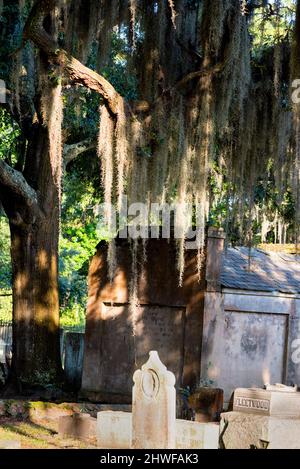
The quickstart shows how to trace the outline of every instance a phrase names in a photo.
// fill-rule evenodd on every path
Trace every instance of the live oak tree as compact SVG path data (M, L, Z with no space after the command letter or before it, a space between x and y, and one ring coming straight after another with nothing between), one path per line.
M13 366L15 374L23 382L51 383L58 380L61 373L59 355L59 310L57 268L60 207L61 202L63 94L65 88L83 86L99 95L100 113L98 152L100 158L104 198L120 207L124 193L131 202L188 202L198 207L197 220L201 235L199 243L199 265L205 240L205 226L209 202L207 183L211 167L217 159L237 189L230 205L242 206L241 201L250 200L258 175L268 174L267 169L272 159L279 191L288 186L288 168L295 167L295 134L292 126L294 111L283 103L290 98L286 88L290 85L289 63L290 37L279 38L275 53L273 49L251 69L252 54L248 28L250 17L257 8L269 9L266 15L280 19L282 2L251 2L236 0L84 0L45 0L4 2L3 7L15 6L10 15L11 22L3 28L2 38L15 36L17 26L11 32L11 24L20 25L24 8L27 12L19 47L10 51L14 66L9 71L10 98L7 106L21 127L24 143L20 157L14 166L0 159L0 199L10 224L13 277L13 325L14 345ZM110 55L113 35L116 31L127 42L127 56L122 58L125 72L134 75L136 83L136 96L128 100L102 73ZM64 152L67 162L92 144L90 139L70 145ZM184 268L184 248L185 220L181 219L183 235L178 247L179 282ZM96 63L95 70L85 65L89 50L95 51ZM111 277L114 263L112 241L110 248ZM130 291L134 303L136 295L134 282Z

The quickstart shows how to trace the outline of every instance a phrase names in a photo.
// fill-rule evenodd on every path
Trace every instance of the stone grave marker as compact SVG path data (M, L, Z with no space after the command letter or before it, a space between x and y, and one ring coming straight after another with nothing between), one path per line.
M167 370L166 366L162 363L156 351L151 351L147 362L143 365L141 369L135 372L133 378L134 381L132 401L132 448L139 449L172 449L176 448L176 404L175 377L173 373Z
M110 411L100 411L97 415L97 438L98 448L105 449L130 449L132 442L132 412ZM219 441L219 424L215 423L202 423L191 421L176 419L175 429L176 435L176 449L217 449Z
M280 388L278 391L275 386L268 390L253 388L248 389L240 388L236 389L234 394L233 411L243 412L262 415L286 418L295 418L300 419L300 392L294 391L294 388L288 389Z
M222 446L227 449L243 449L267 447L269 449L300 449L300 394L295 387L289 387L278 384L276 385L267 385L267 389L258 389L254 388L248 389L238 388L234 394L233 411L221 414L221 422L220 435Z

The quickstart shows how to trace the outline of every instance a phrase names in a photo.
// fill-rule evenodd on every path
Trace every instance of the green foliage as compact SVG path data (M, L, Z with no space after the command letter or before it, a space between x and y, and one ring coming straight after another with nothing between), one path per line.
M108 79L120 94L130 101L137 99L137 82L136 78L132 73L132 69L128 66L130 62L129 56L130 52L127 42L123 35L114 34L112 36L112 44L110 57L107 65L102 72L104 77Z
M14 16L17 18L19 11L17 2L12 2L8 5L6 1L1 10L0 21L0 78L8 82L10 69L12 65L12 61L7 59L8 54L12 52L13 49L17 48L17 44L20 39L20 35L21 31L15 30L14 26L11 22L11 18ZM1 40L5 38L5 40Z
M7 220L3 213L0 212L0 320L8 321L11 320L12 312L11 279L10 241L9 225ZM18 151L18 141L20 134L20 128L15 124L6 110L0 107L0 158L5 160L13 166L17 161Z
M260 2L260 8L256 8L254 9L250 24L250 33L253 39L253 54L260 53L263 49L274 45L275 42L279 43L292 33L293 29L296 6L296 0L274 0L266 2Z
M97 134L99 122L99 96L87 89L81 87L76 89L72 87L64 91L64 95L63 99L64 103L64 121L63 125L66 141L71 143L91 137L97 138Z
M87 295L87 278L89 259L94 253L99 240L97 236L97 220L94 214L94 207L101 201L100 184L100 172L96 155L86 154L71 164L70 171L67 171L64 180L64 190L62 210L62 233L60 241L60 256L59 260L60 282L61 322L63 326L70 326L78 324L84 324Z
M99 162L95 153L89 152L69 165L64 180L64 190L62 210L62 233L60 241L60 260L59 264L60 276L61 322L63 326L70 326L84 323L85 312L87 297L87 279L89 260L94 253L99 241L106 236L105 230L97 230L98 219L95 213L95 208L102 200ZM99 122L99 98L97 94L83 88L75 88L71 87L65 91L64 99L65 103L64 127L67 140L71 142L80 141L86 138L97 138ZM110 57L108 62L101 72L112 84L120 94L131 100L136 98L136 79L127 70L129 50L125 38L114 33L112 37L112 47ZM96 70L96 48L93 47L88 62L89 67Z
M87 296L87 276L89 260L100 240L94 208L102 201L99 163L94 152L89 152L68 166L64 179L59 265L60 285L61 322L65 326L84 324L85 311ZM295 10L295 0L274 0L268 2L250 1L246 4L266 5L254 9L251 16L250 27L252 38L252 62L258 71L267 63L266 58L274 56L274 44L282 42L292 29ZM97 94L82 87L70 86L64 89L64 135L67 143L73 143L88 138L97 138L99 123L99 109L100 99ZM251 205L249 200L245 200L242 207L243 219L239 219L232 212L234 188L228 180L225 170L215 164L211 173L210 185L212 204L209 216L209 224L225 228L232 243L239 242L240 225L250 216ZM108 79L121 95L129 101L137 99L137 78L132 72L130 50L125 34L112 33L112 47L108 61L101 69L101 74ZM13 62L7 59L8 55L19 46L24 18L28 14L29 2L25 2L26 6L23 15L19 15L19 1L5 2L0 17L0 40L2 36L1 29L5 30L6 41L0 41L0 77L8 82L9 72ZM276 212L292 228L295 209L290 189L281 197L275 189L274 178L271 173L267 184L258 181L253 202L262 214L263 210L271 220ZM20 129L4 109L0 109L0 158L4 158L13 166L17 163ZM11 288L11 272L9 248L9 231L6 219L0 217L0 293L9 293ZM140 156L150 159L153 155L153 149L162 144L156 132L149 139L151 143L139 148ZM0 297L0 318L7 319L11 318L11 296ZM97 71L97 47L93 45L87 65ZM252 236L258 242L261 230L261 220L253 221ZM200 5L201 0L187 0L186 8L193 9ZM48 74L54 85L58 83L58 78L54 68ZM13 14L19 19L9 24L8 20Z
M222 168L215 162L212 169L209 180L211 196L211 206L209 214L209 225L225 229L228 242L234 245L249 242L249 232L248 239L240 237L244 227L248 224L251 235L251 244L256 245L263 242L262 235L263 214L270 223L270 232L269 230L267 241L271 243L275 242L274 222L276 218L287 226L287 239L291 241L293 236L295 215L295 204L290 187L281 195L276 187L272 166L269 167L269 175L267 180L258 180L255 187L253 200L245 199L240 207L240 213L234 212L234 196L237 192L235 187L228 180L226 170ZM256 213L255 217L252 215Z
M0 206L0 320L8 321L11 320L12 312L11 279L10 241L10 237L8 221L2 212ZM20 135L20 131L17 125L12 120L6 109L0 108L0 158L4 159L13 165L17 162L18 148L18 139Z
M10 250L10 239L9 228L8 223L6 218L0 215L0 290L11 290L11 271Z
M17 162L18 156L18 145L20 134L21 134L20 129L16 123L12 119L8 112L4 108L0 108L0 158L5 159L9 164L13 165Z
M233 188L231 184L227 182L225 177L226 173L225 170L220 168L216 162L213 165L210 175L209 181L210 187L212 205L209 214L209 226L222 227L227 217L228 213L228 203L229 195Z
M67 172L64 181L64 191L62 213L62 227L61 231L59 264L60 278L60 291L61 323L62 327L78 325L84 326L85 321L85 312L87 297L87 278L89 259L94 253L99 240L97 236L96 226L97 222L94 215L94 208L100 201L99 186L100 182L96 180L99 175L98 160L91 155L74 162L71 173ZM11 272L9 227L7 220L3 215L0 219L0 320L11 320L12 312L12 296L6 296L11 293ZM94 178L88 176L93 173Z
M11 283L11 272L10 249L9 228L8 223L6 218L0 215L0 320L7 321L11 320L12 308Z

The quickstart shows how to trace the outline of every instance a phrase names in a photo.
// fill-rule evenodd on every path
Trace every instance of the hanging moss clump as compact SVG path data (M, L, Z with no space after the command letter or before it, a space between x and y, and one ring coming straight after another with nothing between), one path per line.
M205 232L209 209L213 202L208 183L214 164L218 164L230 185L227 202L232 217L236 219L243 239L251 238L252 224L258 217L254 191L258 180L269 179L271 167L279 205L287 188L292 185L299 214L300 136L299 106L292 106L289 90L293 79L299 76L300 12L298 3L294 43L291 50L289 37L282 34L282 1L274 0L272 7L264 2L260 5L238 0L112 0L108 2L104 0L73 1L60 3L65 34L62 39L67 50L85 62L92 44L97 70L101 74L110 61L113 41L117 36L125 45L121 60L125 75L134 77L136 84L135 102L119 99L113 112L104 99L101 103L100 112L98 153L101 163L104 197L107 207L105 216L108 227L113 231L111 203L120 210L124 194L128 197L128 204L140 202L147 205L169 203L188 204L194 208L194 217L199 233L197 246L200 272L204 252ZM251 18L258 7L263 19L259 27L262 37L266 32L265 22L271 18L275 41L271 48L259 44L259 54L254 48L249 32ZM176 226L180 233L178 241L178 258L179 284L183 281L186 236L189 225L183 209L176 217ZM114 276L115 249L112 243L109 249L110 279ZM280 239L284 236L283 221L273 221ZM55 115L51 124L53 136L55 126L59 128L59 116ZM60 146L58 135L54 141ZM263 223L266 232L267 218Z

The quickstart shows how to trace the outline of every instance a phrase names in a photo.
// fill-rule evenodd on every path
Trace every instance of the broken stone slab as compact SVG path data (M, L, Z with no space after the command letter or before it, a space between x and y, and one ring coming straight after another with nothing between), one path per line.
M239 388L234 392L233 411L270 416L294 419L300 419L300 393L292 391L290 392L285 392L274 390L265 390L256 388L250 389Z
M102 411L97 413L97 425L96 429L97 439L97 447L104 449L131 449L132 431L132 412L113 411L109 410L107 411Z
M300 449L300 420L274 417L233 411L222 414L220 429L220 444L223 449L249 449L253 448L266 449Z
M63 416L59 418L59 422L58 431L59 435L63 437L70 437L78 439L87 440L96 439L96 427L97 419L92 417L88 414L82 413L77 413L67 416Z
M97 446L102 449L131 449L132 425L132 414L128 412L104 411L97 414ZM219 440L219 425L215 423L202 423L177 419L175 424L176 444L176 449L217 449Z

